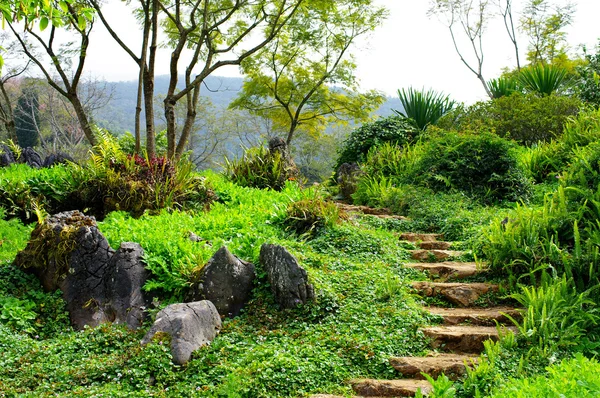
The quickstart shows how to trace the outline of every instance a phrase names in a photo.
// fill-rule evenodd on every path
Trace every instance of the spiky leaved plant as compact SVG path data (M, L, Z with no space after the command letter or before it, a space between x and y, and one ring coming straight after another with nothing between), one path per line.
M553 65L546 65L538 64L522 69L518 77L519 83L524 87L526 91L537 93L543 96L561 92L568 86L567 69Z
M431 89L427 90L417 90L410 87L407 89L402 89L398 90L399 98L404 108L404 112L394 110L394 112L411 120L420 130L424 131L429 125L433 125L443 116L454 108L456 104L449 96Z

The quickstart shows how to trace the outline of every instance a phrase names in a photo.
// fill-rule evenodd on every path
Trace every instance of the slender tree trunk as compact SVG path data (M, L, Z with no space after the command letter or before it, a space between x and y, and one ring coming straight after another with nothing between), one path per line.
M295 131L297 128L298 124L297 120L293 120L290 125L290 130L289 128L288 134L286 139L286 143L288 147L289 147L293 138Z
M97 140L95 136L83 106L80 101L79 97L75 94L69 91L69 100L73 106L80 125L86 137L92 146L97 145Z
M153 101L154 97L154 80L156 56L158 36L158 7L158 0L152 0L152 38L150 48L149 61L147 71L144 72L144 100L146 119L146 149L149 157L156 157L156 150Z

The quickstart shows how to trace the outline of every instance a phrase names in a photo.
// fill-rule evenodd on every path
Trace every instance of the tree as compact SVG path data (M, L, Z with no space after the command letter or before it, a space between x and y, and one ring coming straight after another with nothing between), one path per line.
M90 34L93 24L93 10L84 3L77 3L73 0L69 1L36 1L26 2L19 0L4 1L0 6L4 21L8 26L21 46L23 52L40 70L50 85L71 103L87 139L93 146L96 142L92 127L78 93L90 40ZM78 41L70 41L63 45L57 45L59 33L65 33L69 38L76 37ZM24 33L19 33L22 27Z
M24 89L16 104L15 111L15 128L18 144L22 147L33 147L39 144L39 125L40 123L37 93L33 90L29 89Z
M463 63L480 81L489 97L493 97L485 80L483 73L484 54L483 49L483 35L485 31L486 25L490 17L488 0L433 0L429 11L429 15L435 15L439 17L445 18L445 23L449 31L455 50ZM457 31L461 32L468 41L470 50L461 49L457 37ZM471 52L474 59L470 61L466 59L465 52Z
M512 44L515 50L515 53L517 68L519 72L521 68L520 59L519 48L516 33L515 21L513 17L513 0L499 0L498 4L500 11L501 16L502 16L507 33Z
M17 43L11 41L6 33L0 34L0 50L2 50L8 55L0 59L0 122L4 131L6 132L9 138L16 142L17 138L15 126L14 105L14 100L19 94L15 94L19 76L23 74L30 65L30 61L23 62L17 55L15 49ZM8 65L4 65L8 61Z
M575 7L571 2L561 6L553 4L550 0L528 0L524 8L521 20L521 29L529 37L529 46L527 56L527 60L533 64L539 63L544 64L552 63L555 59L566 53L566 32L563 30L572 23Z
M357 84L354 74L355 65L351 55L351 47L357 38L370 32L380 24L385 15L384 10L373 6L372 0L345 1L326 4L319 8L304 8L295 15L278 36L254 57L243 62L241 68L247 77L239 97L231 104L231 108L244 109L256 115L272 119L276 129L286 132L286 143L290 144L298 127L316 137L331 122L352 120L356 122L364 122L385 99L375 91L362 94L357 92Z

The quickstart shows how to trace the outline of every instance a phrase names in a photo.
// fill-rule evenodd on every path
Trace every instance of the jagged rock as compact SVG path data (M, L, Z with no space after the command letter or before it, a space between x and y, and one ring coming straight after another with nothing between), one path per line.
M0 144L0 167L10 166L11 164L15 163L15 159L11 149L7 145L3 144Z
M120 247L110 259L104 279L105 281L105 298L108 302L106 307L112 309L111 321L117 323L125 323L130 327L135 329L141 326L144 319L146 304L142 288L146 281L148 275L143 263L143 258L144 252L141 246L137 243L127 242L123 242Z
M300 266L295 258L284 248L280 246L269 244L262 244L260 254L260 261L265 268L272 292L275 296L276 300L282 308L296 308L299 304L308 302L314 298L314 289L312 285L308 283L308 279L306 271Z
M190 297L192 302L202 299L211 301L221 315L232 317L239 315L240 311L250 298L253 282L255 275L255 268L253 264L243 261L235 256L225 247L221 247L212 257L204 267L201 272L199 284L193 290Z
M145 301L141 290L146 278L144 268L141 262L142 252L140 245L124 243L115 256L115 252L98 229L94 217L88 217L78 211L68 211L51 216L33 230L26 248L17 254L14 264L37 276L47 291L61 290L74 328L81 329L86 325L94 327L104 322L124 322L133 328L140 327Z
M363 173L357 163L343 163L339 168L337 172L337 181L342 199L351 200L351 195L355 193L358 186L358 182L359 178Z
M28 147L21 150L21 155L19 161L20 163L24 163L28 165L33 168L40 168L44 165L41 157L32 147Z
M221 327L221 320L216 308L210 301L205 300L197 302L173 304L168 306L159 312L153 325L142 340L142 344L146 344L150 342L155 334L159 332L168 333L171 337L171 350L173 358L173 363L181 365L187 363L191 357L192 352L201 347L210 343L217 335Z
M74 162L74 159L70 156L69 155L62 152L56 152L58 153L53 153L48 155L45 159L43 163L43 167L51 167L57 164L63 164L69 162Z

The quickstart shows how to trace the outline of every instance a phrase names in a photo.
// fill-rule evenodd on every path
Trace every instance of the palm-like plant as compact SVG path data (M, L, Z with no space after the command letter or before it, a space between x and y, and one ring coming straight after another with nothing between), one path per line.
M411 120L419 129L424 131L428 126L434 124L443 116L455 107L456 102L450 99L449 95L445 95L434 90L417 90L411 88L398 90L399 97L405 112L394 110L394 112Z
M558 92L565 88L568 82L567 75L567 69L553 65L545 65L539 64L522 69L518 77L519 82L527 91L537 93L543 95L550 95L553 93Z
M522 88L517 79L510 77L499 77L501 78L491 80L486 83L491 93L493 98L496 99L504 96L508 96L515 92L522 92Z

